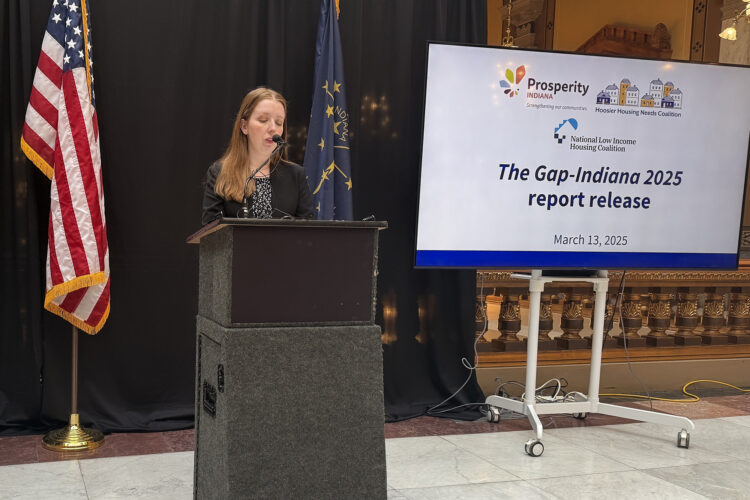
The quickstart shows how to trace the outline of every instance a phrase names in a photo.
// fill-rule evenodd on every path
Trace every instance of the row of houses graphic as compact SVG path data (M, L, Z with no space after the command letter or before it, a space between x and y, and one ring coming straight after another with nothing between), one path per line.
M672 82L663 83L660 79L652 80L649 85L649 91L641 95L640 89L631 83L629 79L625 78L620 83L619 88L614 84L609 85L597 95L597 104L607 104L625 106L655 107L666 108L682 108L682 91L674 86Z

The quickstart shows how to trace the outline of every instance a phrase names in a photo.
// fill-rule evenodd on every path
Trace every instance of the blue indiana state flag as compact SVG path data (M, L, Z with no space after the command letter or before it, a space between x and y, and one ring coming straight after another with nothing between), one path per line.
M351 176L349 118L346 105L343 62L338 25L338 5L332 0L322 0L316 45L313 99L304 162L305 169L313 196L313 201L317 219L330 220L352 220L352 183Z

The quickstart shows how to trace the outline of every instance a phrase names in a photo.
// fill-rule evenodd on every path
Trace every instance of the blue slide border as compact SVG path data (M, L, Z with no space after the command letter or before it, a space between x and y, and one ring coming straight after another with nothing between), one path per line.
M609 253L591 252L551 252L529 251L459 251L417 250L416 255L416 267L450 267L481 268L485 267L542 268L588 268L609 269L632 268L654 268L667 269L671 268L692 269L736 269L738 256L736 253L638 253L616 252Z

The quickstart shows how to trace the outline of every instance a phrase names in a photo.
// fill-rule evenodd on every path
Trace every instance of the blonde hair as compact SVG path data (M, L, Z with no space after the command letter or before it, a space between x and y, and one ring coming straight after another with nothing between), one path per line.
M262 86L249 92L244 98L237 114L229 144L224 154L219 160L222 166L215 185L215 192L224 199L242 202L246 180L249 174L246 169L249 160L248 141L248 136L242 133L242 121L249 119L258 103L267 99L273 100L281 103L286 116L287 103L283 96L274 90ZM255 192L255 180L251 180L248 186L248 196ZM277 152L271 160L272 165L276 164L281 158L281 153ZM282 138L286 138L287 130L287 121L285 116L283 126Z

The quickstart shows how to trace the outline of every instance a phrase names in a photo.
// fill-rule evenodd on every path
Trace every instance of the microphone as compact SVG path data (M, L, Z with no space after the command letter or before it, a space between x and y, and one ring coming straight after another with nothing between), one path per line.
M249 183L257 174L271 159L278 151L287 145L287 144L280 135L276 134L271 138L277 145L269 156L260 166L255 169L247 179L243 191L242 208L238 211L238 218L250 218L248 202L247 189Z

